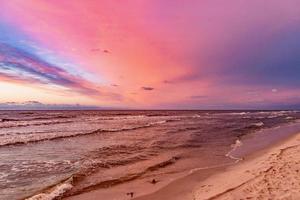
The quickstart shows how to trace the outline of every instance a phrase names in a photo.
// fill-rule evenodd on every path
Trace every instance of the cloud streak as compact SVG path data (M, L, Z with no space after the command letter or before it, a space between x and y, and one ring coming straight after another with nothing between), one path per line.
M142 87L141 88L141 89L147 91L151 91L155 89L152 87L148 87L144 86Z
M72 75L65 70L45 61L39 57L31 53L25 51L17 47L1 42L0 43L0 76L3 78L30 83L51 84L60 86L80 93L86 95L101 95L101 92L97 89L93 88L93 84L85 80L80 77Z
M91 106L76 104L45 104L38 101L27 101L23 102L8 102L0 103L0 110L93 110L106 109L110 109L112 108L106 107L95 106Z

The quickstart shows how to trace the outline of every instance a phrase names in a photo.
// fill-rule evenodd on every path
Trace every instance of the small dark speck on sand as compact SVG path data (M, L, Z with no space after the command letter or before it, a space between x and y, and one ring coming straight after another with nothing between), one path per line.
M134 192L130 192L126 194L128 195L132 196L130 197L133 198Z
M154 184L156 184L158 181L156 179L152 179L151 183Z

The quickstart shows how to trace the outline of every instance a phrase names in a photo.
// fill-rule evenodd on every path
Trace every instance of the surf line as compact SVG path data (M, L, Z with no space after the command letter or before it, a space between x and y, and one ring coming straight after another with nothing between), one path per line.
M236 143L231 146L233 147L225 156L230 158L236 161L234 162L237 163L238 163L238 162L243 160L245 158L241 158L233 156L232 153L237 149L243 145L243 142L242 144L241 140L238 139L234 142Z

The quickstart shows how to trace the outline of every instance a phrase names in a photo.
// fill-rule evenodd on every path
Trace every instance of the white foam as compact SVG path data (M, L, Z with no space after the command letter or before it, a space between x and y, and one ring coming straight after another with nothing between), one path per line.
M82 135L86 135L98 132L114 132L132 130L143 128L145 128L156 125L163 124L167 122L166 120L162 120L160 121L152 122L150 123L138 126L126 127L119 128L105 129L100 129L90 132L73 132L75 131L69 132L49 132L41 134L40 133L42 132L38 132L28 133L26 135L22 135L15 133L7 135L2 136L0 142L0 146L2 146L11 144L22 143L27 144L25 143L36 142L46 140L50 140L58 138L73 137Z
M254 123L255 126L260 127L264 125L264 123L262 122L257 122L259 123Z
M194 168L190 170L189 169L189 174L191 174L197 171L211 169L218 168L226 166L232 165L232 163L225 163L223 164L210 166L204 167Z
M70 183L72 182L72 178L69 179L63 183L59 185L55 186L55 187L52 191L48 192L41 193L26 199L24 200L52 200L61 196L67 191L71 189L74 186Z
M228 115L246 115L250 113L248 112L235 112L231 113L228 113Z
M242 160L243 160L243 158L239 158L232 155L232 154L235 150L243 145L243 143L238 139L234 142L236 143L232 145L232 149L226 154L226 157L228 157L234 160L236 160L236 163Z
M198 114L196 114L192 117L195 118L199 118L202 117Z
M150 123L148 124L150 125L163 124L167 122L166 120L161 120L163 121L158 121Z

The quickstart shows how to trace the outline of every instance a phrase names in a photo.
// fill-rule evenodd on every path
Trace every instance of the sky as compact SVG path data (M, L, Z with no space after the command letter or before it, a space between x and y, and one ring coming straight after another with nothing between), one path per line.
M300 0L294 0L188 0L184 1L178 0L79 0L75 1L63 0L0 0L0 108L31 108L35 106L67 108L71 107L137 109L300 109Z

